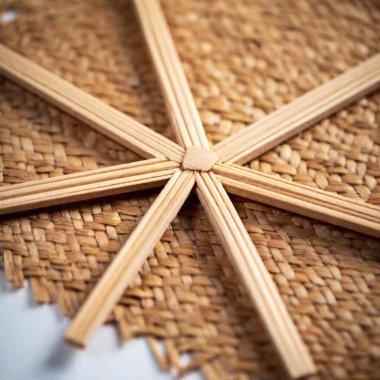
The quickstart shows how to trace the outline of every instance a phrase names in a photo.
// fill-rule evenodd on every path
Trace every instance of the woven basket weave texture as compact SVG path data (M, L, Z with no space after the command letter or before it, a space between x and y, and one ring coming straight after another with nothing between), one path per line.
M215 143L369 57L380 50L380 7L377 1L343 1L339 2L224 0L164 0L164 9L210 141ZM163 368L176 368L181 374L199 367L208 379L233 379L284 378L281 366L256 315L196 197L191 196L109 318L116 322L122 337L127 340L139 335L147 336ZM372 238L234 196L234 203L276 284L320 371L309 379L378 379L380 372L380 241ZM0 13L7 9L15 9L19 16L12 22L0 24L0 42L168 137L173 139L160 90L131 5L128 1L74 0L51 2L44 0L5 0L0 3ZM8 280L17 288L30 278L37 303L57 303L65 316L74 316L84 298L157 195L157 191L128 194L87 203L61 206L0 219L1 262ZM376 92L247 164L252 168L287 179L372 203L380 205L380 92ZM18 86L0 76L0 163L3 184L11 184L139 160L138 156L67 115ZM179 355L189 351L195 354L189 365L181 367ZM166 355L158 353L156 339L164 339Z

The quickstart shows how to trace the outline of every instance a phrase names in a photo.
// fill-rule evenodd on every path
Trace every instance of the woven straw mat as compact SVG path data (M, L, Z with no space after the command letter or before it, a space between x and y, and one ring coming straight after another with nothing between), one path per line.
M248 0L188 1L164 0L163 6L210 141L215 143L364 60L380 50L380 2ZM285 377L277 356L195 195L187 202L108 319L116 323L124 340L146 335L163 369L176 368L180 375L199 367L207 379L280 379ZM378 379L380 375L380 240L234 196L233 201L277 286L287 307L316 363L319 373L309 379ZM15 21L0 24L0 42L166 136L173 139L162 97L132 6L127 1L85 0L50 1L44 0L4 1L0 1L0 13L9 8L18 11ZM61 206L3 218L0 223L1 262L7 278L15 287L22 287L26 279L30 280L37 303L57 303L64 315L73 316L88 293L157 195L158 189L73 205ZM376 92L247 164L253 168L285 179L380 205L380 92ZM136 155L0 76L0 154L3 184L11 184L139 160ZM190 364L180 366L180 355L186 351L193 354ZM165 353L159 352L157 340L164 341Z

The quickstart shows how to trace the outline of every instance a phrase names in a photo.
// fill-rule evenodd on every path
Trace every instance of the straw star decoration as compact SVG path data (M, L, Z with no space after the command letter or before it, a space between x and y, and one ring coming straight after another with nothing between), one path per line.
M380 83L380 54L375 56L358 66L319 87L214 146L210 146L160 5L158 0L134 0L136 10L159 79L178 144L171 141L3 46L0 46L0 73L15 81L111 138L146 158L142 161L0 188L0 214L5 214L72 202L166 185L116 256L87 299L65 334L67 341L79 346L85 346L93 334L106 319L185 201L194 187L210 221L265 326L290 377L295 378L316 372L315 365L270 276L226 191L251 199L380 238L380 213L377 207L332 193L285 181L238 165L249 161L378 87Z

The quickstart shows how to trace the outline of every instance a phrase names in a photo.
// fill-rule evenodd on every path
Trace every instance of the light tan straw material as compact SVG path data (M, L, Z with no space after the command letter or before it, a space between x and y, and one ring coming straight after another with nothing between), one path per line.
M202 203L207 195L207 186L218 188L219 179L229 190L248 198L231 198L300 335L316 366L317 373L309 379L377 379L380 372L380 240L354 231L353 223L340 224L349 230L264 204L267 184L282 192L287 180L293 192L304 185L345 197L350 220L359 217L348 207L356 202L363 208L368 226L360 231L379 230L373 222L380 214L380 93L375 91L270 150L243 164L261 174L252 174L244 193L235 187L236 174L220 166L216 174L195 174ZM198 135L190 136L188 141L202 147L207 146L199 126L204 125L209 143L223 146L221 141L309 91L373 57L380 49L380 9L376 1L340 2L217 0L164 0L163 9L200 114L201 125L192 112L186 113L187 102L178 105L178 116L197 125ZM124 340L141 335L146 336L163 370L175 368L180 375L199 368L208 379L284 378L285 374L274 348L231 262L213 228L215 214L222 213L231 225L238 220L230 207L230 217L216 196L216 207L205 212L195 195L189 198L107 319L116 323ZM129 1L71 0L52 5L46 0L5 0L0 3L0 14L8 8L18 12L13 22L0 22L0 43L173 141L184 135L180 125L172 131L159 85L135 11ZM26 279L30 279L37 303L58 303L63 314L73 316L157 196L159 190L141 191L119 195L108 191L94 201L62 205L1 217L0 236L1 262L8 280L16 287L22 287ZM98 179L98 169L138 161L142 158L76 119L0 75L0 162L3 185L13 185L20 196L29 190L23 182L92 170ZM139 146L148 145L152 153L165 148L173 160L156 182L163 184L176 169L182 150L158 139L158 144L139 140ZM256 175L264 184L261 199L251 198ZM184 351L195 354L189 365L182 366L179 359ZM162 354L156 342L164 340L166 352ZM108 186L118 173L102 178ZM97 191L87 178L83 184ZM53 180L54 192L63 188ZM297 207L301 207L302 198L296 198Z

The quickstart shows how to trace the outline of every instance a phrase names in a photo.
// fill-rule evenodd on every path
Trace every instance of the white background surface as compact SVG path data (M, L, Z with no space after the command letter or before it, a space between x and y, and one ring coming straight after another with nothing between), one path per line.
M119 341L115 328L111 326L102 327L85 350L80 350L67 346L63 340L63 334L69 320L60 315L56 306L50 305L35 305L30 289L25 283L25 288L18 290L12 290L4 279L4 274L0 271L0 380L7 380L152 380L165 380L174 379L176 375L162 372L156 363L145 340L141 338L125 343ZM182 379L189 380L202 380L200 373L193 373Z

